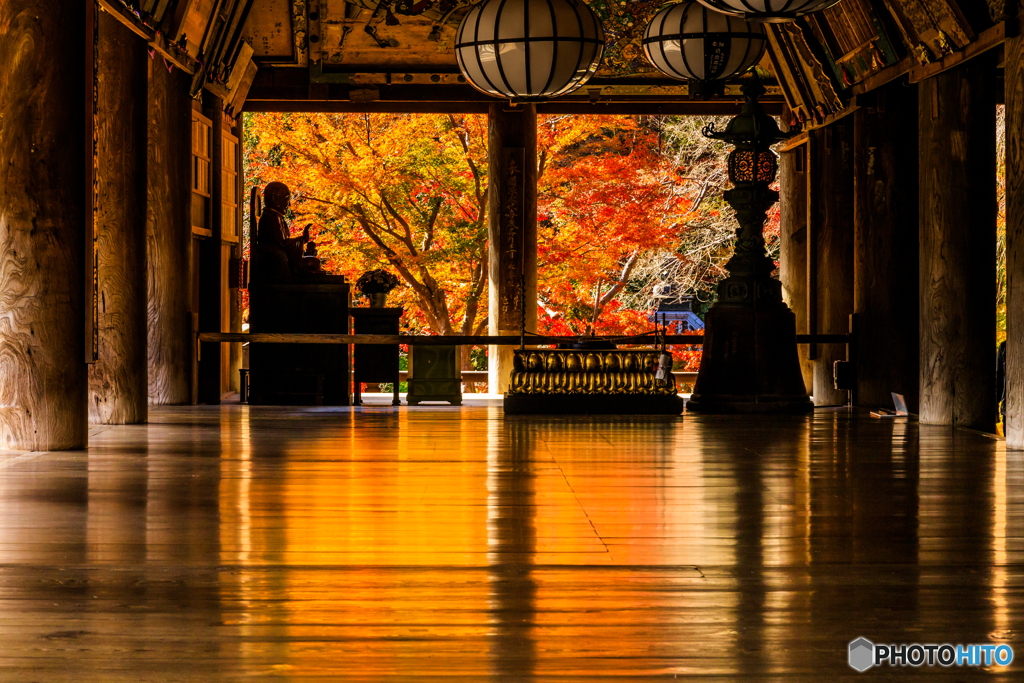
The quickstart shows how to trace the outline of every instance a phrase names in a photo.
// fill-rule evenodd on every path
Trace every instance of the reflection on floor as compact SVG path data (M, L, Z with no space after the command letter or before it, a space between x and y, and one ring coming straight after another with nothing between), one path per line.
M255 408L236 406L153 409L149 426L94 429L90 452L0 455L0 681L424 680L429 678L525 681L700 675L706 680L830 680L855 673L847 666L847 643L861 635L877 643L1010 643L1024 659L1024 461L999 441L973 433L835 412L792 418L505 418L497 407L318 409ZM930 667L927 675L964 679L981 672ZM881 667L865 676L901 678L910 671ZM1009 680L1024 670L1023 661L994 672Z

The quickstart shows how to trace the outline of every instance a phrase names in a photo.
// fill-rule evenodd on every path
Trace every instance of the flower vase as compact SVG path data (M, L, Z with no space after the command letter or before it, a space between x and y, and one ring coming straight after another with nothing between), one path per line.
M386 304L387 294L386 292L367 293L371 308L384 308Z

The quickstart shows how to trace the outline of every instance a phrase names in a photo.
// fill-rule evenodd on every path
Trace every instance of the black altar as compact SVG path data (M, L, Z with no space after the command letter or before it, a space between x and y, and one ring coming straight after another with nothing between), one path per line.
M280 183L270 183L264 192L265 210L261 210L259 199L254 190L251 207L253 222L257 224L256 239L251 248L251 280L249 290L249 321L251 333L267 333L348 334L350 290L343 276L325 273L316 255L316 247L310 240L310 225L300 237L292 237L284 215L290 203L290 191ZM253 342L249 349L249 402L253 405L350 405L348 345L338 344Z
M361 405L361 383L389 383L393 385L393 398L392 405L400 406L399 389L399 344L359 344L354 346L353 380L354 388L354 405ZM399 331L399 320L405 309L400 307L394 308L349 308L353 320L354 334L398 335Z
M250 405L316 405L341 406L350 404L348 345L341 344L254 343L249 349ZM324 276L338 281L315 284L277 284L250 286L250 332L336 334L348 334L349 287L342 276Z

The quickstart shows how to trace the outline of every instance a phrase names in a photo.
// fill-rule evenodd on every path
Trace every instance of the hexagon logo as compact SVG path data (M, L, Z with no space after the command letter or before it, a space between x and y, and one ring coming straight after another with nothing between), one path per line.
M848 658L849 665L859 672L863 672L872 667L874 663L874 644L865 638L861 637L849 643Z

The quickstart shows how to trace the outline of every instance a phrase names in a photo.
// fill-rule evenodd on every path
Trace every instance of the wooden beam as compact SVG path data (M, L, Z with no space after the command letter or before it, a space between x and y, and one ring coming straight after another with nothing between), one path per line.
M809 132L805 130L799 133L779 144L775 149L776 152L780 154L794 150L806 144L809 138Z
M149 47L157 52L171 64L192 76L195 72L198 64L186 54L177 51L165 37L149 27L144 25L134 15L121 11L118 5L110 0L97 0L102 10L146 42Z
M911 83L916 83L939 74L962 64L1002 44L1008 38L1007 22L1000 22L982 33L962 50L944 56L941 60L924 65L917 65L911 68L909 79Z
M898 62L875 73L858 83L854 84L851 88L851 93L855 96L861 95L867 93L883 86L895 80L908 73L913 67L917 63L912 56L907 56Z
M441 113L486 114L493 100L474 100L466 101L434 99L428 97L390 101L380 100L365 102L354 102L333 100L279 99L271 100L255 99L251 90L250 98L245 101L244 112L337 113ZM719 101L666 101L662 99L602 102L592 103L586 100L562 100L536 104L538 114L678 115L737 115L742 107L742 101L723 100ZM778 100L763 103L767 112L773 115L781 115L785 102Z

